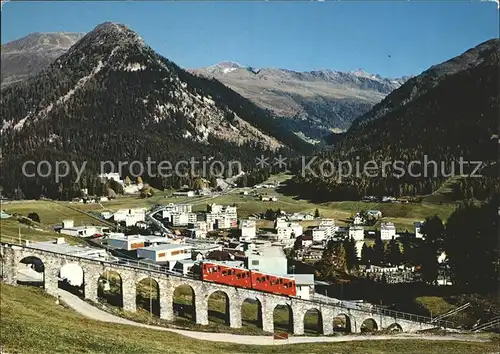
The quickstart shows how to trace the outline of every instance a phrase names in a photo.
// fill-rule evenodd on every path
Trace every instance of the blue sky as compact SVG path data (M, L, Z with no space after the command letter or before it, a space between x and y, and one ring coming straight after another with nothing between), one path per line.
M234 1L230 2L164 2L160 1L110 2L34 2L7 2L2 7L1 42L5 43L33 32L88 32L100 23L107 21L123 23L138 33L158 52L183 67L201 67L228 60L255 67L277 67L300 71L323 69L347 71L359 68L388 77L418 74L430 66L448 59L486 40L499 36L499 11L495 2L466 1L410 2L402 0L385 2L372 0L361 2L346 1L300 2L285 1L281 2Z

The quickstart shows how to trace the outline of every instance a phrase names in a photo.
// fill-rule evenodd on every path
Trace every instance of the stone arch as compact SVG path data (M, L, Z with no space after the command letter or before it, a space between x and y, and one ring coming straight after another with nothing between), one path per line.
M372 318L366 318L361 324L360 329L362 333L365 332L374 332L378 330L378 325L376 321Z
M196 321L196 310L195 303L196 295L195 291L193 287L187 284L183 283L176 286L173 292L172 304L174 315L178 316L178 317L190 320L194 322Z
M279 304L274 307L273 312L273 323L275 330L284 331L288 332L293 334L294 330L293 312L291 306L288 304Z
M210 293L207 298L207 302L208 320L216 323L224 323L229 325L230 317L230 302L228 294L222 290L215 290Z
M242 301L241 308L241 314L242 326L261 328L263 328L263 310L262 303L260 299L256 297L247 297Z
M114 306L123 307L123 285L122 276L116 271L107 269L103 271L100 275L98 279L98 290L97 292L98 298L105 301L109 304Z
M136 307L141 308L153 315L160 317L160 288L159 284L157 280L151 277L143 276L135 283L136 289Z
M323 334L323 322L322 315L321 311L316 308L310 308L305 312L303 317L304 331L311 334Z
M28 285L40 287L45 287L45 263L39 256L29 255L22 258L17 265L17 284L24 285Z
M351 324L351 318L347 315L342 313L340 314L339 314L333 318L333 330L334 332L338 332L351 333L352 329Z
M4 256L4 249L2 246L0 249L0 279L4 280L4 273L6 270L7 265L6 264L6 259Z
M402 332L403 330L402 326L399 323L395 322L393 323L387 327L387 330L395 332Z
M58 274L58 286L59 288L70 292L80 297L84 297L85 295L84 291L85 285L85 272L83 268L79 263L73 262L63 264L59 269Z

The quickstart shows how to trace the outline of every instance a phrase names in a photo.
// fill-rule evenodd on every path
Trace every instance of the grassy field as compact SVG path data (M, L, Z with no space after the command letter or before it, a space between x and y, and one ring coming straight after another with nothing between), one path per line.
M423 202L451 202L455 201L455 197L453 195L453 189L454 187L462 177L458 176L454 176L449 178L446 182L442 184L440 188L433 193L423 197Z
M286 347L278 346L250 346L193 340L176 334L90 320L60 305L55 304L54 298L44 294L42 290L29 287L13 287L1 283L0 288L0 308L2 316L1 337L2 352L11 354L16 353L30 354L35 353L104 353L109 354L148 353L171 353L180 354L203 353L282 353L284 350L289 353L306 353L310 354L323 353L361 353L365 354L386 353L438 353L442 354L453 353L492 353L498 351L498 342L478 343L452 342L433 342L418 340L367 341L336 343L290 345Z
M88 216L83 213L76 211L54 202L45 200L40 200L36 201L25 201L3 202L1 207L6 212L13 215L14 213L26 216L33 211L38 214L42 223L48 226L59 224L60 225L62 220L67 219L73 219L75 226L82 225L100 225L101 223L97 220ZM100 206L96 204L92 205L84 205L85 211L90 211L90 209L98 210ZM72 206L76 206L78 204L71 204Z
M423 220L427 217L437 214L445 221L455 209L455 204L412 204L378 203L354 202L348 201L317 204L312 203L305 200L295 199L295 197L282 195L273 190L260 189L258 193L267 193L280 199L276 202L263 202L250 195L244 196L236 193L232 193L210 199L209 203L215 203L229 205L235 204L238 209L238 215L244 218L256 213L265 212L266 209L271 208L275 210L278 208L290 213L296 212L311 213L313 214L317 208L322 217L333 218L338 225L345 226L350 222L349 218L354 214L362 210L376 209L382 212L383 217L375 226L365 228L368 229L380 228L380 222L394 222L396 226L397 230L406 231L404 230L412 231L414 222ZM205 210L207 202L206 200L202 202L193 201L193 209L198 211ZM310 224L315 225L315 222L306 222L306 226Z
M457 307L445 301L442 297L432 296L426 296L422 297L417 297L414 302L428 311L429 315L431 314L434 316L442 314Z
M16 218L0 219L0 241L11 243L19 243L19 232L22 243L26 240L33 241L52 241L61 236L61 234L53 231L44 224L33 223L32 227L21 222ZM80 238L64 235L66 242L70 244L86 244L85 241Z
M334 218L337 224L341 226L346 226L354 214L362 210L375 209L382 211L383 218L375 225L365 229L379 229L381 222L394 222L398 231L412 231L414 222L422 220L429 216L438 215L445 221L457 206L452 203L439 204L435 203L409 204L387 203L367 203L359 201L340 201L317 204L292 196L284 195L273 189L256 189L255 192L259 195L277 196L278 202L261 202L256 195L241 195L238 189L224 195L212 197L172 197L172 191L156 191L154 197L143 199L136 196L120 196L114 200L100 204L86 204L63 202L58 204L48 201L3 202L2 207L6 212L26 215L30 212L37 212L40 216L42 223L49 225L60 223L64 219L74 219L75 225L90 224L99 224L99 221L79 212L66 207L76 208L83 211L96 213L106 211L113 211L124 208L145 207L149 208L157 204L178 203L191 203L195 211L204 211L208 203L216 203L226 205L237 205L239 217L244 218L256 213L262 213L268 208L285 210L290 213L296 212L313 213L317 208L322 217ZM285 181L291 177L285 173L269 177L268 183ZM447 183L436 195L446 194L449 187ZM318 222L305 222L303 226L314 226Z

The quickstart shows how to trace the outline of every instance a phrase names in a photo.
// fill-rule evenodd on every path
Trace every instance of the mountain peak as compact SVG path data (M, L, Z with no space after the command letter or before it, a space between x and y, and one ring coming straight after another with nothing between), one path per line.
M367 78L370 79L375 80L379 80L383 78L381 76L377 74L373 74L369 73L364 70L360 68L348 72L351 74L357 77Z
M93 44L103 44L108 41L115 42L118 44L123 44L127 43L132 44L137 44L142 46L146 46L146 45L142 38L135 32L131 30L125 25L117 23L109 22L105 22L98 25L91 31L85 35L85 36L80 42L97 41Z
M213 74L218 73L227 74L238 69L243 69L246 67L236 62L230 61L223 61L208 67L206 69Z
M242 68L246 67L236 62L230 61L223 61L218 63L217 62L216 66L222 68L237 68L235 69Z
M112 52L113 54L117 50L122 50L134 47L138 48L142 52L145 48L147 51L152 50L137 33L122 24L110 22L105 22L97 26L74 45L70 49L66 54L66 57L71 56L72 53L77 52L87 55L92 53L99 55ZM60 57L58 61L62 59L64 57Z

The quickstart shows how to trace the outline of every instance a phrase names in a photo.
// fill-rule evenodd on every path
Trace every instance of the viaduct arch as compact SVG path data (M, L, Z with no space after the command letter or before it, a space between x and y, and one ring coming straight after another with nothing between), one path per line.
M106 272L115 272L121 277L121 305L125 311L135 312L137 308L137 284L147 278L155 281L157 286L159 318L170 321L174 320L174 291L181 286L189 286L193 292L193 322L202 325L209 325L208 308L209 296L216 292L221 292L227 295L226 302L226 323L233 328L242 328L242 307L245 300L250 299L258 303L258 320L264 332L274 333L274 309L279 305L286 305L291 309L293 334L304 335L304 319L307 312L317 311L320 320L318 334L331 335L334 331L334 319L340 316L345 316L348 332L361 333L363 323L371 318L378 329L396 326L406 333L436 327L436 324L431 324L424 321L412 321L371 312L367 310L352 309L332 304L272 294L220 284L216 284L141 268L98 260L60 254L53 252L34 249L29 247L2 243L0 247L1 255L1 275L4 282L13 285L17 285L19 262L27 257L36 257L44 264L44 278L43 287L47 293L57 296L60 268L69 263L78 264L83 270L83 292L85 299L98 302L99 277Z

